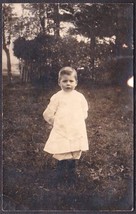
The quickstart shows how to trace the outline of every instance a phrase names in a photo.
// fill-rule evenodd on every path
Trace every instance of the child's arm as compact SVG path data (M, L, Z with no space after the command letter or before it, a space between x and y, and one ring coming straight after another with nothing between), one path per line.
M55 114L58 106L58 100L57 100L55 95L53 95L50 100L50 102L47 107L43 113L43 116L45 120L46 121L51 125L53 125L54 121Z

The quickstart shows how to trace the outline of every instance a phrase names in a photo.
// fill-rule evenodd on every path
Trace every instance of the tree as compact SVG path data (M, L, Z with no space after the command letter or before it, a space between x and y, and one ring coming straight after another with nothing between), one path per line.
M2 27L3 31L3 50L5 51L7 58L7 65L8 81L10 85L11 83L12 78L11 65L10 52L9 48L11 41L11 31L12 33L11 27L13 23L12 14L12 8L10 4L4 4L2 5L3 19L3 29Z
M29 75L28 79L26 74L24 75L23 73L25 69L21 69L23 70L22 75L23 79L24 77L26 78L21 80L27 82L28 80L32 81L38 79L46 79L51 78L56 79L57 77L58 70L62 67L67 65L72 66L76 68L87 65L88 63L88 57L89 49L88 44L85 44L82 42L79 43L76 39L68 36L64 38L57 38L53 36L55 35L45 35L41 33L38 36L31 40L27 40L24 38L18 38L14 43L14 53L17 58L22 58L20 59L25 60L25 63L30 69L30 73L28 67L25 72ZM26 68L25 64L24 68Z
M49 65L50 63L52 67L56 67L63 62L73 64L73 59L69 53L71 47L71 55L73 50L71 44L75 46L73 42L68 44L70 48L67 48L64 52L62 45L66 48L60 35L61 27L61 22L70 22L75 24L74 34L76 31L76 35L82 35L88 38L88 41L90 41L90 47L87 58L86 62L87 66L90 70L90 75L92 79L96 79L98 69L102 71L106 68L108 64L106 64L108 61L121 56L128 55L132 55L132 38L130 41L130 34L125 32L129 32L132 28L132 4L120 4L84 3L85 4L77 3L74 4L70 3L57 3L53 4L45 3L32 3L30 4L23 4L23 8L28 11L28 15L26 16L24 11L24 15L21 21L23 26L21 32L22 32L21 36L27 39L31 36L31 40L36 38L40 38L41 44L37 48L33 57L40 52L40 58L44 60L44 64ZM44 44L44 40L47 35L52 37L49 43ZM34 47L30 45L28 50L29 56L32 56L32 51ZM111 40L107 43L106 38L114 38L113 41ZM63 53L56 56L56 52L58 54L61 48ZM100 43L100 38L104 42ZM127 46L127 48L123 48L123 45ZM81 46L81 43L75 43ZM68 34L72 33L72 31L69 31ZM80 56L81 50L80 48L79 57ZM44 50L42 53L40 49ZM77 59L77 55L75 58Z
M98 59L100 60L102 55L106 59L108 55L112 57L111 58L115 57L119 58L121 56L127 55L131 55L132 57L132 28L133 30L132 23L132 15L133 11L132 4L110 4L108 3L104 4L100 3L96 3L94 4L90 3L80 4L80 3L76 5L77 8L74 17L75 15L75 26L76 26L75 30L77 33L81 33L81 34L90 38L90 65L91 71L95 76L95 63ZM109 46L105 46L104 42L103 45L99 45L99 42L97 42L97 39L103 39L106 37L112 37L113 35L116 38L114 43L110 43L110 47L111 51L109 53ZM103 53L102 48L104 46L108 48L107 55L105 50L103 48L105 56L101 53ZM127 49L123 48L123 45L126 45ZM118 66L118 61L117 64Z
M23 9L24 13L23 19L25 19L25 23L23 23L24 31L23 30L24 34L21 36L28 37L32 37L32 35L36 36L40 33L46 34L50 34L55 33L53 34L57 37L59 37L60 24L59 19L59 3L54 4L44 3L29 3L25 4L22 4ZM25 15L26 10L28 13L28 15ZM27 28L25 26L26 24ZM36 30L37 28L37 32Z
M14 42L14 52L15 56L19 57L25 60L26 64L28 64L28 59L32 64L33 60L38 61L44 60L44 64L46 64L47 65L43 67L48 67L49 63L50 60L51 62L51 57L53 57L58 50L58 44L61 43L60 32L60 20L62 20L62 16L60 13L60 4L58 3L54 4L38 3L31 4L27 3L29 4L22 4L23 9L23 13L19 20L18 19L18 23L16 27L20 29L20 35L18 39ZM51 67L58 67L58 63L55 59L52 63ZM27 48L27 52L23 51ZM25 78L26 82L28 78ZM29 69L26 69L26 73L27 71ZM24 75L26 77L27 75L28 74ZM29 39L29 41L26 40ZM24 43L24 48L23 46ZM42 76L41 72L40 73Z

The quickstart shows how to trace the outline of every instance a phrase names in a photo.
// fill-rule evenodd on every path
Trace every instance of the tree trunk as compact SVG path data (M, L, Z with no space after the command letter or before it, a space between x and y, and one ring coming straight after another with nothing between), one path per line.
M8 83L11 84L12 80L11 65L10 51L9 50L7 47L5 36L5 32L4 29L5 29L3 25L3 50L5 51L7 58L7 69L8 79ZM10 43L10 35L9 37L8 46Z
M91 77L93 81L95 78L95 65L94 67L95 63L95 44L96 46L95 42L96 43L95 39L95 35L92 31L92 33L90 33L91 38L90 47L90 61L91 73Z
M60 25L59 12L59 3L58 3L54 5L54 21L55 25L54 32L56 38L58 38L60 35Z
M7 69L8 79L8 83L11 84L12 80L11 66L10 52L8 48L7 48L5 44L3 44L3 48L6 54L7 58Z

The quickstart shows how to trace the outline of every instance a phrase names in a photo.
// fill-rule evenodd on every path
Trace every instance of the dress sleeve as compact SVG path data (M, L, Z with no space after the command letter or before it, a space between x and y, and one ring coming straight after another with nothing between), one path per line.
M54 121L55 114L57 110L58 104L58 97L55 95L53 95L50 100L50 102L47 107L43 113L43 116L45 120L46 121L51 125L53 125Z
M88 105L87 101L84 96L82 96L82 100L81 103L83 111L84 117L85 120L88 116Z

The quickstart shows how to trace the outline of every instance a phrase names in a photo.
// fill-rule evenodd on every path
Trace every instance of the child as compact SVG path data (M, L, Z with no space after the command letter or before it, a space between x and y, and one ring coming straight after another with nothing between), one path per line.
M64 181L65 176L65 172L67 169L68 177L68 182L72 184L75 180L75 160L81 158L81 152L88 150L88 142L86 130L85 119L87 118L88 106L87 102L84 96L80 93L75 90L75 88L77 85L77 74L74 68L68 67L63 67L59 72L58 83L61 89L61 90L52 96L49 104L43 113L44 119L52 126L52 130L44 148L44 151L49 152L47 153L53 154L53 157L58 160L57 171L59 182Z

